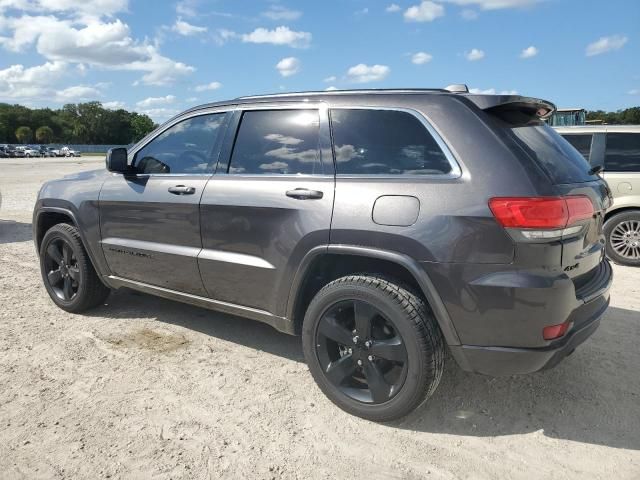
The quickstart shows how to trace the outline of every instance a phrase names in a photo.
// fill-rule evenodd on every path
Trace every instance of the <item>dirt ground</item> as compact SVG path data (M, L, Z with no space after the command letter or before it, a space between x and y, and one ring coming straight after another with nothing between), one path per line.
M531 478L640 479L640 270L616 266L611 306L598 333L555 369L533 375L498 379L464 373L449 361L442 383L432 399L408 417L390 424L376 424L347 415L328 401L314 384L304 363L299 339L279 333L265 325L128 291L116 291L105 305L85 315L71 315L55 307L42 287L31 232L31 211L41 182L83 169L102 168L102 157L77 159L0 160L0 464L0 478L50 479L75 478L205 479L210 478L342 478L527 479Z

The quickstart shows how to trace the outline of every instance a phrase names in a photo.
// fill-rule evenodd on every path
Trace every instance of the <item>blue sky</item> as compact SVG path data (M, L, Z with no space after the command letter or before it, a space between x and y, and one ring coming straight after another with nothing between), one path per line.
M0 101L35 106L59 106L65 103L98 100L110 108L122 107L146 113L159 122L195 104L252 94L312 89L343 88L438 87L453 83L467 83L470 88L490 92L511 91L552 100L559 106L612 110L640 105L640 1L626 0L396 0L383 2L371 0L314 1L272 0L182 0L178 1L104 0L0 0Z

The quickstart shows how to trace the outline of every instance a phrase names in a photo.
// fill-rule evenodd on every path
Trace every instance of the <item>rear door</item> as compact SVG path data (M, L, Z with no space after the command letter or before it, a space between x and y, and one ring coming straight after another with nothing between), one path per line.
M114 173L104 184L100 196L100 222L103 251L112 274L119 277L196 295L206 295L198 268L197 257L201 250L199 203L206 184L213 172L226 123L226 112L209 111L196 114L177 120L140 148L131 152L133 172L127 175Z
M315 246L328 244L334 196L334 172L329 137L327 109L321 104L292 103L285 104L246 106L236 112L230 124L217 171L205 188L200 208L203 248L199 258L199 267L208 295L216 300L267 311L277 315L284 315L288 293L295 270L306 253Z
M604 177L609 184L614 198L614 208L629 206L637 208L640 204L640 133L624 132L608 132L607 136L605 157L604 161L605 171Z

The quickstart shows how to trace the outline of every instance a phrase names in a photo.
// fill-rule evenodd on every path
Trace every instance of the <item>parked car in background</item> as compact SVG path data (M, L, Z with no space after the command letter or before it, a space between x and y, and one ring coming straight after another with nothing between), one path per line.
M34 157L41 157L40 147L38 146L26 146L25 149L25 157L29 158Z
M22 146L16 146L13 151L14 157L17 158L21 158L26 157L26 147Z
M6 148L6 145L0 145L0 158L10 158L10 156Z
M613 203L606 212L604 230L606 238L606 249L608 256L617 263L632 266L640 266L640 126L599 125L595 126L559 127L555 129L584 156L592 167L603 167L602 176L608 183L613 199Z
M412 411L433 393L442 377L447 350L463 370L492 375L524 374L554 366L594 333L608 305L613 271L604 254L603 215L611 200L605 183L578 152L541 120L555 109L548 101L515 95L473 95L462 85L444 89L314 92L240 98L196 107L173 118L130 149L114 148L106 155L107 170L80 173L43 184L34 209L33 236L39 256L43 283L52 301L62 309L76 313L102 304L111 289L125 287L265 322L284 332L301 335L305 359L318 386L336 405L353 414L379 421L395 419Z
M81 156L80 152L77 151L70 148L66 146L63 146L58 152L58 156L71 157L79 157Z

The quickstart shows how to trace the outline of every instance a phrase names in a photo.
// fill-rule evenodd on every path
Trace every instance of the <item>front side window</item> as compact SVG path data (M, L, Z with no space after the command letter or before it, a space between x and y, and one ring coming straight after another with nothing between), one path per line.
M134 165L138 173L168 174L172 173L189 174L211 173L213 169L212 149L220 133L226 113L215 113L193 117L177 123L160 134L135 154Z
M446 174L451 172L452 167L444 153L428 130L415 116L407 112L390 110L352 109L332 109L331 118L337 174L399 174L411 175Z
M323 174L319 143L319 133L320 119L318 110L296 109L298 110L265 110L247 111L243 113L233 150L229 170L229 174Z
M616 172L640 172L640 133L608 133L606 140L605 171Z
M581 153L586 160L589 161L590 153L592 138L592 134L563 134L562 136L577 150Z

